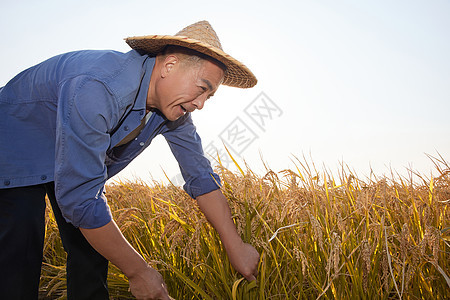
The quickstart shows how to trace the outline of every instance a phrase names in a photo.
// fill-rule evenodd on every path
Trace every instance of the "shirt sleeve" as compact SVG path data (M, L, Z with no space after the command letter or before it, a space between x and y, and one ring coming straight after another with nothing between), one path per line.
M183 177L185 181L184 190L194 199L199 196L220 188L220 179L218 175L213 172L210 162L204 155L200 137L197 133L189 113L186 117L182 117L182 119L168 124L169 131L162 132L170 147L172 152L177 160Z
M112 218L111 213L104 192L104 187L107 177L107 169L105 165L105 156L110 143L109 131L113 123L118 121L114 117L117 110L113 96L102 83L87 77L82 76L63 83L60 88L57 119L56 140L55 175L55 190L56 198L65 219L76 227L89 228L96 228L106 225Z

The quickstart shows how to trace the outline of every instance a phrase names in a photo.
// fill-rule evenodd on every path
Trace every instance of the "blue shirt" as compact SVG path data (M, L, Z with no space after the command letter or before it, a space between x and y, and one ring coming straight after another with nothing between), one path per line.
M189 113L175 121L168 121L160 111L154 111L140 134L128 144L116 146L122 139L139 126L146 113L146 99L155 58L134 50L127 53L88 50L67 53L52 58L22 72L0 89L0 188L8 188L33 185L54 181L57 201L66 220L79 228L98 228L111 221L111 213L103 192L105 182L124 168L149 145L157 134L163 134L179 164L185 182L184 189L193 198L219 188L220 181L203 153L201 142Z

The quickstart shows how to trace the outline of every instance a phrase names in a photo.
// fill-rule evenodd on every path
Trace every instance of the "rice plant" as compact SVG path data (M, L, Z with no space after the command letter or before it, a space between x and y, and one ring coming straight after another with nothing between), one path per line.
M203 216L196 203L178 187L156 183L149 185L142 182L118 182L107 187L107 196L115 219L125 236L147 261L163 275L170 294L175 299L447 299L450 294L450 221L448 208L450 204L450 166L441 156L432 158L437 175L428 177L411 172L408 178L397 175L360 179L344 165L335 177L327 170L318 170L313 163L294 159L295 169L275 172L267 168L267 173L261 176L236 164L238 171L234 172L222 167L216 169L223 182L222 190L229 202L238 231L244 240L254 245L261 254L257 282L248 282L232 269L218 236ZM44 261L41 279L41 296L51 298L65 298L65 257L52 213L48 211ZM133 298L129 292L127 278L110 263L108 279L111 297L115 299Z

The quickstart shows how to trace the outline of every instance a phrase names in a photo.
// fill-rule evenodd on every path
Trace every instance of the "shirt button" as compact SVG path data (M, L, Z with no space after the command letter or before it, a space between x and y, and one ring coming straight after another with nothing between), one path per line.
M42 175L41 178L41 180L46 180L47 178L47 176L46 175Z
M9 180L5 180L4 183L5 186L9 186L10 185L10 181Z
M140 111L140 115L143 115L144 113L144 111Z
M144 142L139 142L141 143L138 145L143 146L145 145Z
M128 126L124 126L124 130L127 131L129 130L129 127Z

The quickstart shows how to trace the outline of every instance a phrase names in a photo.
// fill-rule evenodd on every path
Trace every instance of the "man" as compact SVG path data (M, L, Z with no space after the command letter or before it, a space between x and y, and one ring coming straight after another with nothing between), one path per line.
M251 245L244 243L237 233L226 199L220 191L219 178L213 171L201 148L201 143L190 116L191 111L203 108L205 101L215 93L220 84L244 88L256 85L256 78L243 64L223 52L218 37L208 22L203 21L188 26L174 36L150 36L127 38L126 42L134 49L127 53L108 51L78 51L57 56L22 72L0 89L0 299L37 299L44 234L45 194L49 197L67 256L67 291L69 299L108 299L106 276L109 261L119 267L129 279L131 292L137 299L170 299L160 273L150 267L125 239L112 219L103 190L106 180L115 175L148 146L157 134L164 135L179 164L186 183L184 188L197 202L205 216L218 232L232 265L248 280L256 280L259 255Z

